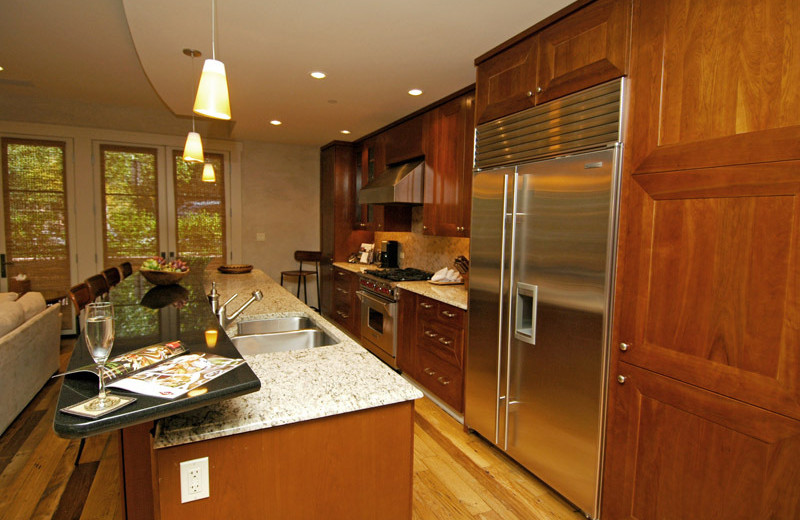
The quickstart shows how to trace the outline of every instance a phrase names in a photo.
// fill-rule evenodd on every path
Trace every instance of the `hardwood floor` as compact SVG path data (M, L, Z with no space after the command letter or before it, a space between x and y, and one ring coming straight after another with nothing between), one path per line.
M80 441L62 439L53 432L52 425L61 379L50 381L0 437L0 519L123 519L119 448L116 434L107 434L88 438L78 465L74 464ZM578 520L585 517L525 470L477 436L464 432L462 426L426 398L416 401L415 430L413 516L415 520L471 519ZM62 344L62 370L66 365L75 340L64 340Z

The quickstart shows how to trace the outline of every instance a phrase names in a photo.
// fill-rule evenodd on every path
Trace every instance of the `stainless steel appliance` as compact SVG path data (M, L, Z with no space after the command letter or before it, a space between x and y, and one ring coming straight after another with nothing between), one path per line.
M623 85L620 80L532 109L503 120L478 126L473 191L469 300L468 356L465 384L465 425L485 436L591 517L598 516L608 350L615 261L618 182L622 147L620 127Z
M362 345L386 363L396 369L397 333L396 325L397 313L397 281L428 280L432 274L425 271L411 268L401 269L395 269L366 270L359 278L359 284L360 288L357 295L361 302L361 324L360 328Z

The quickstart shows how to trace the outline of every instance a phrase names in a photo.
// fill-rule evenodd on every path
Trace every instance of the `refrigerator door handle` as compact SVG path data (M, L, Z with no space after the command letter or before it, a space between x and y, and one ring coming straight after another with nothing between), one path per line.
M536 326L538 295L538 286L524 283L518 282L516 286L516 308L515 331L515 338L523 342L533 345L536 343Z

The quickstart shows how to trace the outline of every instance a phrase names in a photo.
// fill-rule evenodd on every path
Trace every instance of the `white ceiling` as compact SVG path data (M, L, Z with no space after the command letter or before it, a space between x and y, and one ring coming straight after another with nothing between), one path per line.
M217 0L216 58L224 62L228 75L233 121L229 124L198 119L200 132L210 136L318 146L335 139L353 140L467 86L475 81L473 59L568 4L571 0L411 0L391 2L376 0L323 1L301 0ZM191 106L203 59L211 56L211 0L0 0L0 65L7 69L0 73L0 120L16 120L180 134L190 129ZM192 60L181 53L184 48L199 49L204 57L195 60L192 78ZM329 75L325 80L313 80L307 73L320 69ZM411 88L421 88L425 94L414 98L406 93ZM273 118L284 122L279 128L268 124ZM343 128L353 132L349 137L339 133Z

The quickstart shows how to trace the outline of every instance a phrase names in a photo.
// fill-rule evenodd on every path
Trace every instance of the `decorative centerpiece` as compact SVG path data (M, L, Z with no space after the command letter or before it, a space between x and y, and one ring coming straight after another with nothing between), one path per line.
M149 282L155 285L172 285L178 283L189 271L188 265L184 261L177 259L167 263L165 259L161 257L155 257L145 260L140 268L141 275Z

